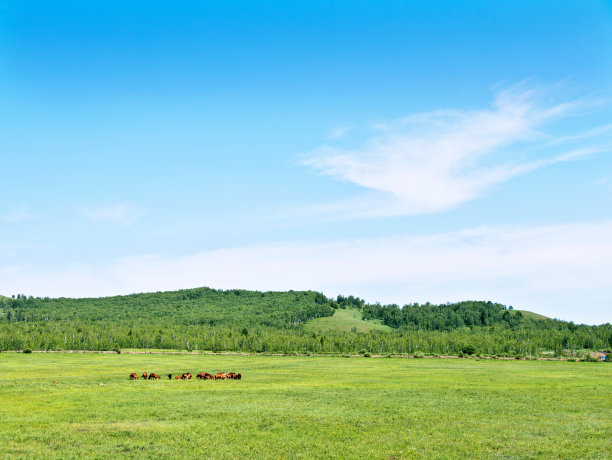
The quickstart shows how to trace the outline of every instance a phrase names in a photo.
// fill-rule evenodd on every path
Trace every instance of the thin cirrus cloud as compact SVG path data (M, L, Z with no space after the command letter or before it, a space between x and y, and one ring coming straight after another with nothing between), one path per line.
M42 216L29 212L26 206L22 206L0 217L0 220L9 223L18 223L35 219L41 218Z
M122 203L109 204L97 207L82 207L76 208L79 214L93 221L102 222L110 222L119 224L125 226L129 226L135 223L144 213L142 209L129 202L120 202Z
M340 139L344 137L351 129L351 127L347 126L338 126L334 128L333 128L330 133L328 137L330 139Z
M595 324L612 322L611 309L602 309L601 305L609 305L612 294L609 278L612 268L612 220L530 227L520 226L484 226L437 234L409 235L324 242L293 242L219 249L176 257L157 255L134 256L89 266L68 267L49 272L31 267L7 270L0 266L0 292L26 292L36 295L67 296L93 296L205 286L224 289L235 288L262 290L312 289L334 296L340 293L358 295L371 302L380 301L384 303L436 302L476 299L500 301L513 306L564 319Z
M316 210L323 212L343 213L349 217L361 217L426 214L444 211L480 197L493 186L547 165L570 160L609 149L609 146L589 145L543 159L526 160L515 162L501 159L496 155L519 145L524 155L530 149L570 140L585 139L610 132L609 126L593 129L586 133L554 141L538 131L541 126L589 104L583 100L549 106L542 102L545 90L525 89L522 84L497 94L491 108L472 111L444 110L414 115L389 123L376 125L377 133L359 149L349 150L325 145L311 153L303 164L312 167L321 174L356 184L372 191L369 195L350 201L321 206Z

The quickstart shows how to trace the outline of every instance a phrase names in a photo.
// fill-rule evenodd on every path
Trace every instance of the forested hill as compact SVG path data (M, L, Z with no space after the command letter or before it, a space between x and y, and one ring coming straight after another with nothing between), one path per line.
M239 328L250 326L265 326L275 328L284 328L293 327L314 318L333 315L334 311L329 300L322 294L311 291L267 292L240 290L217 290L204 287L176 291L136 294L121 296L94 298L40 298L18 295L13 299L0 298L0 304L4 305L4 318L10 322L60 322L64 321L85 322L104 322L110 324L160 324L215 326L223 326Z
M384 324L396 328L400 327L428 330L438 330L449 331L461 327L490 326L498 324L503 324L509 327L515 327L527 322L534 321L531 315L524 315L519 311L514 311L501 304L479 301L465 301L450 304L434 305L427 303L423 305L415 304L406 305L401 309L396 305L363 305L363 319L377 318L382 320ZM534 324L542 326L547 319L536 320Z
M412 353L416 351L443 354L456 354L465 349L485 354L535 354L545 350L554 350L557 354L569 349L612 348L612 325L590 326L534 317L488 301L468 301L442 305L414 304L404 306L371 304L352 296L330 299L320 293L310 291L264 292L240 290L218 290L203 288L99 298L37 298L18 295L13 298L0 297L0 351L29 349L48 350L106 350L126 348L147 348L263 352L310 352L353 353L365 350L376 353ZM309 327L306 323L316 318L331 317L339 309L353 309L350 316L356 321L371 321L383 327L352 327L348 330L334 329L335 321L329 321L325 331Z
M219 290L204 287L195 289L95 298L41 298L18 295L13 298L0 298L4 319L9 322L77 322L138 325L151 324L197 325L211 327L221 326L238 329L244 327L299 328L303 323L315 318L333 316L335 309L354 308L359 309L363 320L379 319L386 325L396 329L442 330L450 331L462 327L475 327L499 325L512 328L526 324L544 325L508 308L501 304L488 301L468 301L439 305L423 304L409 304L401 308L396 305L367 304L357 297L340 295L335 299L330 299L319 293L311 291L267 292L240 290Z
M46 298L18 295L11 298L0 296L0 318L10 323L21 322L103 322L111 324L137 324L169 323L180 325L223 326L233 328L264 326L274 328L299 328L303 323L315 318L332 316L337 308L358 308L364 321L379 319L384 324L396 329L412 329L438 331L448 331L463 327L502 326L513 328L528 325L547 329L554 323L559 327L577 327L572 323L550 319L528 312L524 315L502 304L489 301L466 301L436 305L428 303L424 304L391 305L369 304L357 297L340 295L335 299L330 299L318 292L310 291L267 292L241 290L219 290L204 287L184 290L94 298Z

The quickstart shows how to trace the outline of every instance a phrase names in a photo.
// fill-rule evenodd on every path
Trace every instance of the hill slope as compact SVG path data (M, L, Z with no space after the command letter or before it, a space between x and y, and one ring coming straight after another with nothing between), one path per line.
M525 317L538 320L551 320L551 318L545 316L537 313L525 310L513 310L516 312L521 312Z
M361 309L355 308L348 308L346 309L337 309L333 316L317 318L308 321L305 325L305 330L317 332L340 331L367 332L373 330L391 331L390 327L385 325L379 320L374 320L366 321L362 319L362 313Z

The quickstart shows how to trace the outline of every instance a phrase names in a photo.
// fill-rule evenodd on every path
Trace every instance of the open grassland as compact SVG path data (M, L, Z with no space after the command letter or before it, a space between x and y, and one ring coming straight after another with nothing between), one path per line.
M0 455L46 458L185 458L189 457L278 458L610 458L612 451L612 365L600 363L430 359L191 355L33 354L1 353L0 364ZM160 373L236 371L243 373L242 381L129 381L127 373L144 371Z
M332 316L312 319L307 322L305 326L306 330L317 332L336 331L343 331L368 332L372 330L376 330L391 331L390 327L383 324L381 320L376 319L365 321L362 318L361 310L356 308L348 308L344 309L337 309Z

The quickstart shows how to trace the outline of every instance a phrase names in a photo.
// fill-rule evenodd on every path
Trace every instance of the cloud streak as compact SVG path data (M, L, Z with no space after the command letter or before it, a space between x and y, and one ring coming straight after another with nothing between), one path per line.
M351 127L347 126L338 126L331 130L331 131L328 137L330 139L340 139L344 137L351 129Z
M26 206L22 206L17 209L12 211L1 217L0 216L0 221L11 223L18 223L30 220L37 219L41 218L41 216L32 213L28 211Z
M77 208L79 214L93 221L102 222L113 222L125 226L129 226L135 223L142 215L143 211L131 203L129 202L123 202L121 203L111 204L103 206L92 208L81 207Z
M512 147L527 151L529 145L553 143L537 129L551 120L561 117L582 106L580 101L550 105L542 103L544 90L525 89L523 84L497 94L491 108L471 111L445 110L419 114L389 123L375 125L378 133L357 150L346 150L326 145L311 153L304 164L324 175L356 184L372 191L369 195L344 203L337 203L319 208L319 211L345 212L347 216L360 217L427 214L444 211L480 197L494 186L547 165L570 160L607 149L600 146L589 146L542 160L516 162L499 159L498 155ZM587 138L610 131L606 126L581 135L558 140L559 142Z

